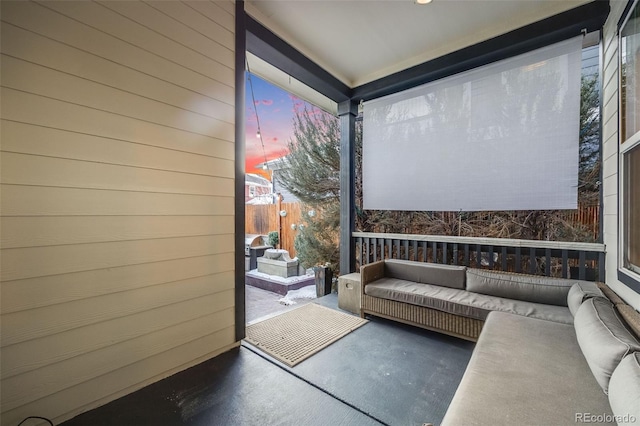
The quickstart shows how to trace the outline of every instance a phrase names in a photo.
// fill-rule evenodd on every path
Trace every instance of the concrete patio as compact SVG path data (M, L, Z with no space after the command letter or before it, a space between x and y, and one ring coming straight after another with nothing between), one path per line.
M244 342L240 347L68 421L62 424L69 426L92 424L98 425L149 424L160 425L241 425L252 424L275 425L401 425L431 423L439 424L451 400L470 357L474 344L444 335L371 317L370 322L293 368L289 368ZM248 287L248 310L252 301L264 305L269 303L269 296ZM337 294L331 294L313 302L337 309ZM289 310L300 305L292 305L281 310Z
M313 301L313 299L296 299L295 304L287 305L280 302L283 297L282 295L259 288L247 285L245 287L246 313L246 323L249 324L265 319L271 316L286 312Z

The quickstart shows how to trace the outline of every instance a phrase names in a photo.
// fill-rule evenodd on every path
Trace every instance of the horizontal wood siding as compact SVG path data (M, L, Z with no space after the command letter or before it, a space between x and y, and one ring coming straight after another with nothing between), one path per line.
M119 2L5 1L1 2L1 201L0 205L1 291L1 424L16 424L29 415L43 416L60 422L225 351L235 346L234 251L235 7L233 1Z
M603 187L604 212L603 227L603 237L607 249L606 266L606 283L636 309L640 311L640 297L628 287L618 281L617 274L619 263L618 251L619 247L618 229L619 221L619 194L618 189L619 147L620 143L618 134L619 120L618 108L619 102L619 71L618 67L619 59L619 45L617 26L627 1L612 1L611 6L611 11L603 30L603 100Z

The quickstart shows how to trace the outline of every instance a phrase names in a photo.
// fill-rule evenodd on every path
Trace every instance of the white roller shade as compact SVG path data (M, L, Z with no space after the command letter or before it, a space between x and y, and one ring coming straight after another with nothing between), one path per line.
M364 103L363 166L364 209L432 211L577 209L578 155L581 60L581 36L572 39L392 95Z

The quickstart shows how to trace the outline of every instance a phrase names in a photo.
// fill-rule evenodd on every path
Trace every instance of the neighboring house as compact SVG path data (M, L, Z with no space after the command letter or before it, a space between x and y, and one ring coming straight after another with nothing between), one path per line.
M272 183L267 179L258 175L249 173L245 175L245 203L256 204L270 204L273 202L265 202L265 200L272 199Z
M270 171L272 177L273 191L274 195L280 193L282 202L290 203L301 202L297 197L281 184L280 177L280 170L287 165L287 156L277 158L256 165L256 168L265 169Z
M594 45L583 49L582 54L582 69L581 69L583 77L592 76L598 74L599 66L599 53L600 45Z

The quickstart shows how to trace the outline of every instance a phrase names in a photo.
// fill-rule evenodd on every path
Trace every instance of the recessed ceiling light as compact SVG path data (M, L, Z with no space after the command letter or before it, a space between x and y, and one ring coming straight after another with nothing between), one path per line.
M432 0L415 0L415 3L418 4L428 4L432 2Z

